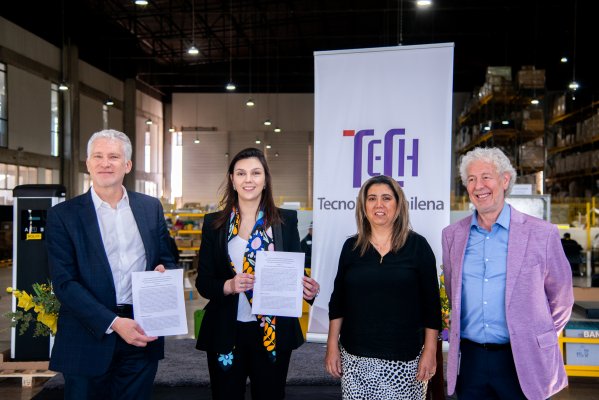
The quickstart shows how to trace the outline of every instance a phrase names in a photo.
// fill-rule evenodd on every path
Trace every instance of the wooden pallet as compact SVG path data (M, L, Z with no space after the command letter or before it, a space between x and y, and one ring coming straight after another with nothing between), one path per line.
M56 375L56 372L48 370L0 370L0 379L5 378L22 378L22 387L33 387L33 378L40 378L38 377L50 378Z
M40 377L45 377L50 378L57 374L55 372L48 370L49 365L49 361L12 361L10 358L10 350L6 350L0 353L0 378L22 378L22 387L31 387L33 383L33 378Z

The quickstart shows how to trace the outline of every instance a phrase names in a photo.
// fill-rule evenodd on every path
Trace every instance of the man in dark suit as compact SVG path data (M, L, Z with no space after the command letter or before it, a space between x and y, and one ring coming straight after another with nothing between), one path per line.
M573 274L583 276L583 272L581 268L582 258L581 253L583 249L578 242L571 238L570 233L566 232L561 240L562 247L570 265Z
M305 268L311 268L312 243L313 222L310 222L307 235L302 239L300 243L301 249L305 254Z
M131 283L132 273L138 271L162 271L175 266L171 252L162 208L158 200L142 194L127 191L122 185L124 176L132 170L132 146L126 134L112 130L104 130L94 134L88 142L86 163L93 185L89 192L50 208L47 219L47 239L50 270L54 291L61 303L57 333L50 361L50 368L63 373L65 380L65 399L149 399L159 360L164 357L164 338L148 337L133 318Z

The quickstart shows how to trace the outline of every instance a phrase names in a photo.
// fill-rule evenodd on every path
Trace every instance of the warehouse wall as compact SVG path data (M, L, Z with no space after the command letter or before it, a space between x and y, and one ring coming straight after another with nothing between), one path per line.
M302 206L311 206L311 191L313 126L314 94L252 94L257 106L250 108L244 104L250 95L244 94L188 94L180 93L173 95L173 109L172 124L177 131L182 131L183 144L183 194L180 203L191 202L216 205L219 199L218 190L225 177L229 161L237 152L247 147L257 147L263 150L268 160L273 178L275 200L280 204L285 201L293 201L300 202ZM270 127L263 125L263 121L268 118L273 121ZM273 133L274 126L280 126L282 133ZM200 144L193 144L196 136L200 139ZM199 128L202 130L187 130L193 127ZM256 139L261 140L260 144L255 143ZM267 143L273 148L267 149Z

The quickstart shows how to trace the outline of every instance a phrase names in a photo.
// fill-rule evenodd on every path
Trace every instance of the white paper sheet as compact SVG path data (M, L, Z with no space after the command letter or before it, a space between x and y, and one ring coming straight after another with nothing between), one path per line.
M183 269L170 269L162 273L154 271L133 272L132 277L132 287L134 318L145 331L147 336L163 336L187 334L188 332L183 286Z
M302 280L304 269L304 262L305 254L299 252L259 251L256 255L255 282L253 291L252 312L254 314L296 317L300 317L302 313L303 285Z

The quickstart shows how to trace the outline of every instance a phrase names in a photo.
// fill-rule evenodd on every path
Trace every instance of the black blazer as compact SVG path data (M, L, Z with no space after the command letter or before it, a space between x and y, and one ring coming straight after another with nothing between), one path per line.
M202 241L199 253L199 260L196 287L202 296L210 300L206 307L196 347L201 350L223 353L231 351L235 345L238 302L238 294L225 296L223 289L225 281L235 276L229 262L227 236L228 224L225 224L216 231L213 227L213 222L220 212L205 215L202 231ZM275 249L281 251L301 252L300 241L297 226L297 211L278 209L283 223L273 226L273 234L275 242ZM298 318L288 317L277 317L276 324L276 349L291 350L298 348L304 341Z

